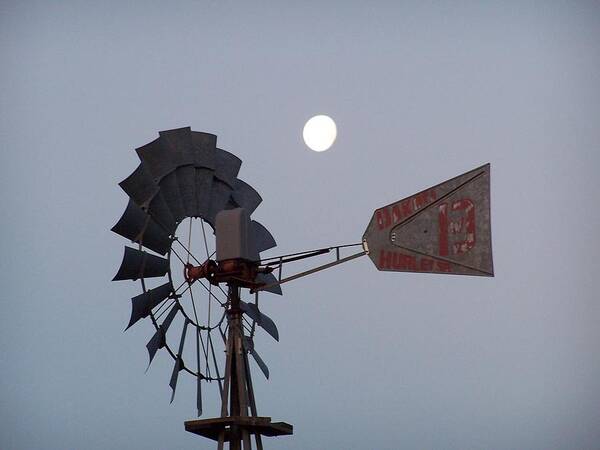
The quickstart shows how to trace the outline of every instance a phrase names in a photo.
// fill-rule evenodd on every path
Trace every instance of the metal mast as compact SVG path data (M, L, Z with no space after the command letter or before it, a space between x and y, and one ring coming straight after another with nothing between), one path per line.
M229 281L228 286L228 294L229 306L227 313L226 359L221 409L221 416L218 418L191 420L185 422L185 430L218 441L218 450L224 450L226 442L229 442L229 450L252 450L251 436L253 435L257 450L263 450L261 435L270 436L290 435L294 432L292 425L282 422L272 423L270 417L258 417L248 359L248 351L244 333L242 304L239 296L240 285Z

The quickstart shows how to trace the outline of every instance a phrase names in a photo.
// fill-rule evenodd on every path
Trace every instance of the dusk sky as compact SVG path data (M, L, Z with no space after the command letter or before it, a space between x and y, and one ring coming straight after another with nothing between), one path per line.
M2 240L5 256L0 262L3 291L0 336L0 448L5 450L212 449L216 443L186 432L182 422L196 417L194 379L181 373L175 401L169 405L172 358L160 353L147 372L146 343L155 329L147 319L125 332L133 297L141 292L139 282L110 282L120 265L126 240L110 231L128 202L118 185L140 162L134 150L158 137L158 131L187 126L218 135L218 146L242 158L241 177L259 191L264 201L252 216L268 227L279 245L264 256L359 242L375 209L489 162L495 278L378 272L367 256L283 286L285 295L261 298L261 309L278 323L280 342L260 332L254 341L272 376L266 381L251 360L259 414L294 424L294 436L263 439L265 449L310 450L325 449L600 450L600 304L597 292L600 215L600 5L596 2L335 2L149 2L1 1L0 6L0 113ZM319 154L308 149L301 138L305 121L317 114L329 114L337 123L338 137L332 148ZM219 402L214 384L206 395L205 418L219 414Z

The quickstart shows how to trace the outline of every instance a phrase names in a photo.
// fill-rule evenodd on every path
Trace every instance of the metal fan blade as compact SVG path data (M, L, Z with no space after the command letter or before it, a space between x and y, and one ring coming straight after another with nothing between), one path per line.
M161 194L162 194L167 205L176 221L178 221L185 217L185 213L178 186L177 178L174 172L177 167L176 163L177 155L170 147L171 143L163 136L135 150L147 170L153 176L153 181L159 185ZM190 138L190 147L191 145L191 136Z
M179 188L179 184L176 172L171 172L162 178L159 184L160 190L171 213L177 222L186 217L186 213Z
M271 273L259 273L254 280L258 283L262 283L264 285L270 285L278 282L277 278ZM280 295L282 295L282 290L280 284L273 285L269 288L263 290L269 292Z
M209 210L205 220L211 224L214 229L216 216L219 212L225 209L231 197L232 189L228 184L214 177L212 183L212 185Z
M150 290L133 298L132 299L132 314L128 325L126 329L130 328L134 324L141 319L146 317L150 314L151 310L170 295L173 290L172 282L168 282L158 287Z
M166 231L170 234L174 233L177 225L176 221L161 192L159 191L152 199L149 204L148 213L156 223L157 223Z
M144 246L156 252L164 255L170 247L171 241L168 234L157 224L132 200L130 200L124 213L117 223L111 230L116 233L132 241L140 243Z
M146 169L143 163L140 163L134 172L118 184L123 190L134 202L145 210L146 210L151 199L156 195L159 190L158 185L154 182L151 174Z
M194 212L193 216L205 218L209 216L212 192L212 188L214 175L214 170L201 167L199 168L195 168L195 198L196 202L195 206L196 210Z
M254 188L242 180L236 178L233 187L232 198L236 207L244 208L249 216L255 211L262 201L262 198Z
M169 153L170 159L175 167L179 167L187 165L194 165L195 161L195 153L193 149L191 127L184 127L182 128L160 131L159 134L159 139L163 150Z
M158 349L163 348L165 344L166 333L176 315L179 310L179 306L176 302L163 322L156 331L152 338L148 342L146 345L149 355L149 360L148 367L149 367Z
M169 267L169 260L153 255L151 255L146 252L135 249L125 246L124 256L118 272L113 279L113 281L122 280L136 280L140 278L158 277L167 274Z
M202 394L201 385L202 379L198 374L197 379L197 408L198 416L202 416Z
M247 336L244 336L244 346L248 352L252 355L257 364L266 378L269 379L269 370L267 365L256 351L254 345L253 339Z
M171 153L163 147L163 140L159 138L143 146L136 149L136 152L148 171L152 176L154 182L158 184L162 179L165 176L175 170L176 166L173 161Z
M192 217L196 211L196 201L195 168L196 157L192 139L192 133L189 127L163 131L159 133L161 143L163 150L169 153L172 161L176 168L176 177L184 211L185 216Z
M258 252L262 252L273 248L277 245L275 240L271 234L263 225L256 221L252 219L250 227L251 227L250 231L255 247Z
M260 311L256 305L247 303L241 300L240 301L240 308L250 317L262 328L277 341L279 340L279 334L276 326L272 319Z
M177 355L169 385L172 390L172 394L170 402L172 403L174 399L176 388L178 376L179 372L183 369L184 365L182 357L188 323L189 325L189 321L186 317L184 324L180 341L178 354Z
M238 157L224 150L217 148L215 152L215 176L220 180L224 182L232 188L234 187L235 180L239 172L242 162Z
M196 175L196 169L191 165L180 167L175 172L178 184L179 191L181 198L185 214L185 216L190 217L197 216L197 212Z
M196 132L192 131L192 143L195 156L195 167L200 168L205 168L213 170L215 169L216 149L217 136L213 134L201 132Z

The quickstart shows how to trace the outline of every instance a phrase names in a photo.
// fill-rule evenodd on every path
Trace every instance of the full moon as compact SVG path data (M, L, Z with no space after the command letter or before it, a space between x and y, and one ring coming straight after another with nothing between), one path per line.
M306 123L303 130L303 138L307 146L312 150L319 152L327 150L333 145L337 135L337 128L335 122L329 116L323 115L318 115L309 119Z

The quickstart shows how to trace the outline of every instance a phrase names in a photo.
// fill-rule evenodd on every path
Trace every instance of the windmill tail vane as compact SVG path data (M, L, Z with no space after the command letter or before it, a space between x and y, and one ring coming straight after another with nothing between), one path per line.
M266 379L271 375L255 344L255 335L259 330L279 341L279 331L275 323L263 310L262 295L282 295L283 284L367 255L380 271L417 272L493 276L490 221L490 168L487 164L375 211L360 242L270 257L260 255L276 246L275 240L266 227L251 217L262 201L258 192L238 177L242 162L234 155L217 147L217 138L213 134L193 131L187 127L159 132L159 138L135 150L141 164L119 184L129 199L122 217L111 230L137 245L125 247L121 264L113 280L140 280L142 292L131 299L132 311L126 329L148 317L156 330L146 345L150 365L158 354L166 354L174 361L169 384L173 402L180 372L185 372L197 379L196 405L199 417L203 411L203 385L216 385L221 398L220 416L209 419L196 419L185 422L186 430L216 441L220 450L229 442L229 449L262 449L262 437L293 434L293 426L258 414L249 361L249 354ZM283 268L294 262L334 253L334 260L292 275L283 274Z

